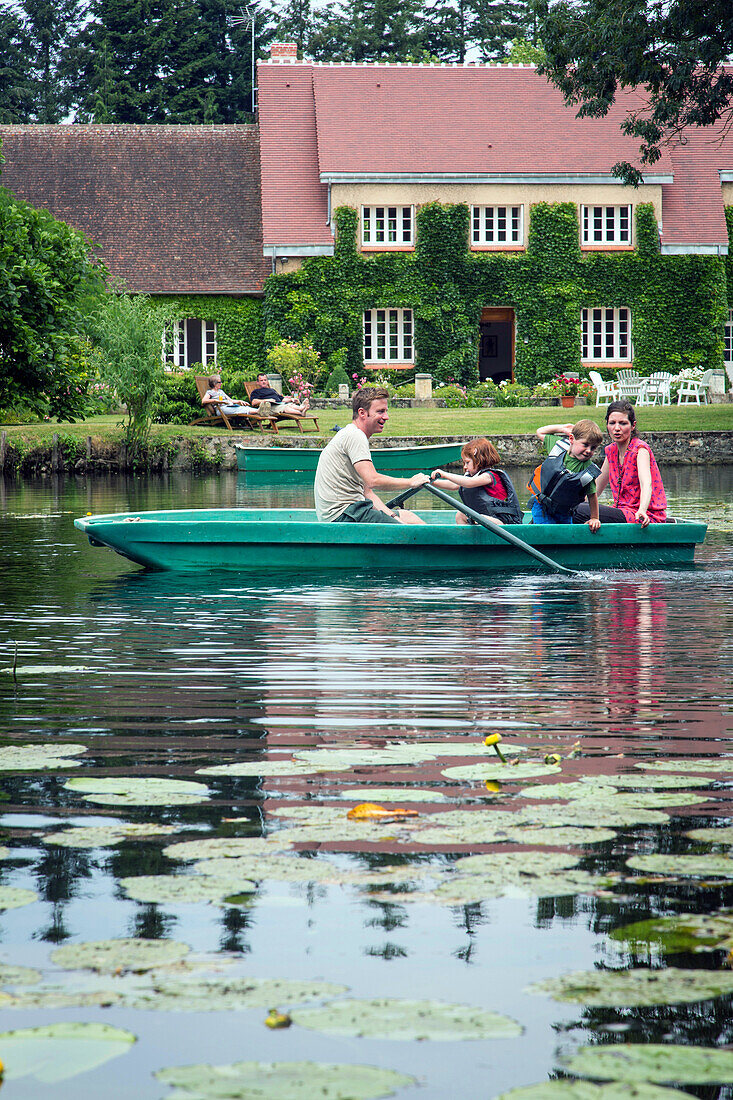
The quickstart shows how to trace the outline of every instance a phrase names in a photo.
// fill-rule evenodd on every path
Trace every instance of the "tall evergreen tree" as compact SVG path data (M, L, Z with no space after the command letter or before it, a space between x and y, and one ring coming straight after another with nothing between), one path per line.
M68 114L72 99L71 90L63 68L62 59L73 36L77 33L82 17L80 0L22 0L22 8L31 45L31 60L35 94L32 120L41 123L56 123L64 120Z
M310 42L314 57L319 60L367 62L382 61L406 61L421 53L422 47L418 0L349 0L342 9L334 14L321 14Z
M31 60L31 50L29 37L22 21L13 11L7 9L0 11L0 40L4 43L0 55L0 124L14 124L27 122L32 119L35 93Z

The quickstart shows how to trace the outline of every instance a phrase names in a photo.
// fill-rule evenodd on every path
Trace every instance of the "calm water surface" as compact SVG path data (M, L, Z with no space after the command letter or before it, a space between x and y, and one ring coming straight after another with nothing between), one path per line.
M446 778L443 767L473 762L462 758L304 776L198 776L197 768L233 762L287 760L300 748L442 741L477 744L492 730L527 747L534 758L580 746L580 754L562 762L563 778L630 771L640 759L730 752L730 594L733 581L733 468L664 471L675 515L706 518L711 527L695 567L674 572L604 573L578 578L515 575L437 579L352 575L318 577L306 556L299 574L244 576L146 574L109 551L91 548L72 525L79 514L150 508L312 504L310 485L229 474L192 478L1 482L0 744L73 743L88 749L74 770L4 773L0 825L11 854L0 865L0 885L32 889L38 901L0 913L0 964L34 966L57 985L73 980L48 960L59 944L128 937L177 940L199 952L232 959L238 975L330 981L348 986L351 996L438 999L508 1014L525 1027L521 1038L463 1042L395 1041L338 1037L296 1026L274 1033L263 1026L266 1010L178 1013L95 1007L3 1009L1 1031L68 1020L98 1021L133 1030L139 1041L123 1056L67 1081L44 1083L30 1076L4 1082L3 1100L91 1098L162 1100L172 1092L151 1075L161 1067L203 1062L306 1060L377 1065L413 1075L422 1085L397 1094L439 1100L456 1096L488 1099L514 1086L544 1081L557 1069L558 1057L584 1043L669 1041L720 1046L733 1042L730 998L629 1010L567 1005L523 991L530 982L576 970L670 965L661 954L635 955L607 938L611 929L650 915L711 911L733 903L733 885L628 881L576 896L512 896L460 905L410 904L368 885L259 883L250 905L152 904L129 900L119 880L135 875L189 873L162 853L171 839L270 835L287 821L273 810L311 803L348 811L342 791L371 784L438 793L444 801L410 801L421 817L460 809L505 810L524 805L520 782L492 792L481 782ZM614 841L571 849L585 870L624 872L630 854L693 850L684 829L731 819L732 775L715 777L701 804L668 809L665 823L617 829ZM471 851L518 850L516 844L439 847L413 843L392 826L374 825L374 840L314 845L346 871L395 863L442 868ZM81 776L164 776L206 782L210 796L200 804L112 807L88 802L65 782ZM43 836L59 827L153 821L176 827L173 837L84 850L43 844ZM671 957L677 967L719 968L725 951ZM689 1090L710 1099L730 1093L710 1087ZM17 684L10 672L17 644Z

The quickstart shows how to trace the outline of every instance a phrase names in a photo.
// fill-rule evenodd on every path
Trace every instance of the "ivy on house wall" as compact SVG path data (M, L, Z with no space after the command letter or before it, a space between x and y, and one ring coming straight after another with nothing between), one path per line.
M255 298L236 298L225 296L191 295L156 296L155 301L170 306L173 314L179 318L194 317L217 323L217 371L248 371L263 367L265 354L262 318L262 300Z
M418 211L415 253L359 253L357 245L358 213L345 206L335 212L337 235L334 256L312 258L299 271L266 279L264 310L266 347L281 339L310 340L324 358L346 348L349 372L362 371L362 312L374 308L411 308L414 314L416 367L437 379L473 382L478 378L478 338L482 308L494 306L514 308L516 318L515 379L529 385L581 367L581 309L624 306L631 309L635 367L643 373L692 366L717 367L722 365L722 323L726 307L726 265L715 256L662 256L653 206L641 203L636 210L636 249L632 252L580 252L578 211L574 203L536 204L530 210L528 247L525 253L471 253L469 246L469 210L465 204L428 203Z

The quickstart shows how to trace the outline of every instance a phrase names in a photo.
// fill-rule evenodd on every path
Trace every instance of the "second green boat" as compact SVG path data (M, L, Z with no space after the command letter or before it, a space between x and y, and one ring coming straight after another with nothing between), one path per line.
M385 473L413 474L421 470L427 472L436 468L460 462L462 443L416 446L372 448L371 454L376 470ZM235 444L238 470L250 472L315 472L321 452L319 448L293 447L260 447Z

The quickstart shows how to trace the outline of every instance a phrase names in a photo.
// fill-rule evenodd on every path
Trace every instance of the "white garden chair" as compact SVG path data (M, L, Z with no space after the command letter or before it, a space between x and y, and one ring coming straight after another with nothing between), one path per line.
M713 374L713 370L708 370L703 373L700 379L695 380L689 379L684 379L681 381L677 396L677 404L697 403L699 406L701 397L704 404L708 404L708 389L711 383Z
M596 407L607 404L618 399L619 394L617 385L614 381L606 382L598 372L590 370L587 374L596 391Z
M624 368L617 371L615 383L618 391L619 398L626 398L635 403L641 388L645 380L635 370Z
M637 400L637 405L669 405L671 401L670 383L673 379L673 374L666 372L655 372L642 381Z

